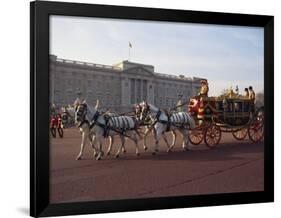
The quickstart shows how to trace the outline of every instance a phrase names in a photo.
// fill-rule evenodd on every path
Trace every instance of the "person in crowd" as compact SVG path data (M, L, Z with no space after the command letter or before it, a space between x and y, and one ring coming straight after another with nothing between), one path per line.
M182 97L184 95L179 94L178 96L178 100L177 105L176 104L177 110L178 112L182 112L183 111L183 107L182 109L183 104Z
M50 108L50 114L53 116L57 115L56 114L56 105L53 103Z
M244 95L246 99L249 99L249 92L248 88L245 88L244 91L245 94Z
M251 105L250 103L251 107L250 105L251 109L251 112L254 113L255 109L255 93L252 87L253 86L249 86L249 98L251 101Z
M249 88L249 99L254 101L255 103L255 93L251 85Z

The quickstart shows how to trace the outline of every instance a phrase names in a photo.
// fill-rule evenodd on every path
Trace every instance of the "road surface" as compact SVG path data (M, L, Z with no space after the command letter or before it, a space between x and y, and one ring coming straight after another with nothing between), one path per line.
M114 154L120 144L120 140L116 138L113 150L110 156L104 156L104 159L97 161L92 158L93 152L88 142L86 146L82 160L75 160L80 148L81 136L77 128L72 128L64 131L64 138L59 138L51 139L50 152L51 157L50 172L50 198L52 203L105 200L170 196L191 195L238 192L262 191L264 187L264 147L263 143L254 144L247 139L240 141L235 140L230 134L223 134L221 142L215 149L209 149L203 144L194 147L188 151L182 151L181 144L181 137L178 137L176 145L171 153L166 152L167 147L162 139L159 148L160 152L154 156L151 154L153 149L153 142L152 137L149 137L148 144L149 148L147 152L142 150L142 141L140 141L140 156L135 156L135 145L129 140L126 141L126 146L127 152L116 159ZM107 140L103 150L106 151L108 143ZM171 143L171 138L169 133L167 133L169 140Z

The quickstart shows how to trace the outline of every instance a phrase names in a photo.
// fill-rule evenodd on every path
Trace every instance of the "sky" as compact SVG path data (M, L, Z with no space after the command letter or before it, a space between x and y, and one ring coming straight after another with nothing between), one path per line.
M129 41L133 47L130 50L130 61L140 63L153 65L156 72L161 73L177 75L184 75L188 77L200 77L207 78L209 83L209 95L214 96L221 94L222 90L232 87L234 90L237 84L241 94L245 88L251 85L257 93L263 91L264 57L264 29L261 27L250 27L184 23L149 21L140 21L115 19L93 18L58 16L52 15L50 18L50 53L61 58L107 65L112 65L129 59Z

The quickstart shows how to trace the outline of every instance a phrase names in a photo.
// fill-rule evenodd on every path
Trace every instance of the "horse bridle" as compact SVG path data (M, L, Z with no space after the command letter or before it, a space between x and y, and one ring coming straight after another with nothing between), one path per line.
M69 113L65 111L63 112L62 112L61 117L63 124L65 121L69 121L68 120Z
M141 114L143 118L142 121L144 122L146 119L150 110L150 109L149 105L145 105L145 107L140 105L141 109L141 111L140 116Z
M79 104L81 105L77 105L76 108L75 112L79 117L81 120L80 119L80 124L78 126L79 129L83 124L89 122L85 119L87 110L87 105L83 104Z
M92 120L92 125L91 123L90 127L92 130L93 126L97 124L97 121L100 115L99 111L96 111L94 115L93 116L91 122Z

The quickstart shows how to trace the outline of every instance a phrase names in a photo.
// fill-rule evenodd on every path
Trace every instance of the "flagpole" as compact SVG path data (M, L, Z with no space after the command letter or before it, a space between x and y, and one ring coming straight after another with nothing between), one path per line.
M129 48L129 55L128 59L130 62L130 45Z
M128 55L129 53L128 61L130 61L131 57L130 51L132 47L132 45L130 41L129 42L128 47L129 45L128 50Z

